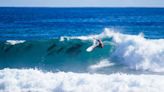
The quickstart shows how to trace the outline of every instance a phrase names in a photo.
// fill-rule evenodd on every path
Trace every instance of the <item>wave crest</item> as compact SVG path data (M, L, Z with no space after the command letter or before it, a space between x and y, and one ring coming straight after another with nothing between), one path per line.
M107 28L105 28L105 32L104 30L101 34L96 35L71 37L64 37L64 36L59 39L52 39L41 41L27 41L25 42L27 43L23 43L24 41L8 41L12 46L4 44L0 44L0 55L0 61L11 62L11 60L15 60L15 62L19 62L18 64L27 66L29 62L33 63L31 65L35 62L34 66L40 65L40 61L44 65L48 64L56 67L60 69L57 64L65 65L65 66L72 65L72 61L77 62L76 64L80 66L86 66L85 68L92 66L95 62L100 61L103 59L105 59L115 63L116 66L117 64L118 63L124 65L131 69L147 71L156 72L164 72L164 39L148 39L144 38L144 34L142 33L138 35L133 35L123 34ZM95 38L100 38L102 39L104 44L105 44L103 49L98 48L93 51L90 53L86 52L87 48L92 45L92 40ZM102 65L104 66L108 66L108 63L104 64ZM82 65L80 63L82 62L87 62ZM20 43L24 44L16 45L14 45ZM69 64L67 63L67 65L64 63L68 62L69 62ZM11 58L5 58L6 56ZM34 56L33 52L34 54L35 52L35 58ZM88 63L91 61L93 63ZM31 57L33 58L28 58Z
M110 32L107 28L106 30L109 35L113 37L113 42L115 42L117 46L113 54L112 55L113 58L116 59L123 64L127 65L130 68L138 70L146 70L156 72L164 72L164 39L147 39L143 37L143 33L142 35L125 35L125 34Z
M19 43L24 43L26 41L24 40L7 40L6 43L12 45L21 44Z

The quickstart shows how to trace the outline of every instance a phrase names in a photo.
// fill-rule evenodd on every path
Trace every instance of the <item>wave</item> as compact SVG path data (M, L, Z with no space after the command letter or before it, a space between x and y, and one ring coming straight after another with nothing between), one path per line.
M97 62L102 59L104 58L108 58L108 57L114 48L115 47L111 44L106 44L109 42L106 42L105 47L102 49L98 48L91 52L90 53L85 50L94 43L93 42L91 39L93 37L86 37L82 36L78 37L66 37L62 36L64 37L45 40L21 41L15 40L8 40L4 42L2 40L0 43L0 68L2 69L6 67L16 68L29 67L33 68L34 67L40 68L44 68L64 70L70 70L70 67L72 71L75 70L80 67L80 68L82 68L77 70L82 70L87 69L88 65ZM110 42L111 40L111 38L107 40Z
M133 35L123 34L107 28L105 28L105 31L100 34L97 35L70 37L63 36L63 37L46 40L26 41L21 42L18 44L6 44L6 42L1 42L0 47L0 54L1 68L10 67L40 67L40 66L48 68L55 68L61 70L86 70L91 67L95 67L99 69L109 67L111 62L113 65L112 67L118 66L121 67L127 67L128 69L145 71L158 72L164 72L164 62L163 64L164 56L164 39L146 39L143 34L135 35ZM93 44L92 40L96 38L97 39L102 39L102 40L104 44L105 45L103 49L99 48L97 48L93 51L89 53L90 52L86 52L86 49ZM102 63L101 64L102 60L106 60L106 63Z
M138 75L119 73L107 75L103 74L95 74L83 73L63 72L55 72L57 73L49 72L45 72L35 69L2 69L4 70L0 70L0 91L5 92L55 92L148 92L159 92L164 91L164 81L160 81L164 79L164 77L160 75Z
M107 29L105 30L110 33L106 33L110 35L113 37L113 43L114 41L117 45L117 47L114 52L113 54L112 52L112 58L116 60L117 61L121 62L123 64L129 66L127 67L133 69L138 70L144 70L156 72L164 72L164 53L164 39L147 39L143 37L143 34L140 34L136 36L132 35L127 35L119 33L112 32Z

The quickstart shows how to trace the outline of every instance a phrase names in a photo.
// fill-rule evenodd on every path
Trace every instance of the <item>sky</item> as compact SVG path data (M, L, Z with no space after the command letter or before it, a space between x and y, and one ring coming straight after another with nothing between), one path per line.
M5 7L7 6L12 7L164 7L164 0L0 0L0 7Z

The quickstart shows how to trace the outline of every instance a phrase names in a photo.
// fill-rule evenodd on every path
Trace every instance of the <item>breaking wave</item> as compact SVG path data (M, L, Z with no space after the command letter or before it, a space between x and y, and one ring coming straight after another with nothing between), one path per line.
M156 72L164 72L164 39L148 39L144 38L143 34L135 35L133 35L123 34L107 28L106 27L103 33L96 35L85 36L69 37L63 36L63 37L46 40L23 41L7 41L5 42L1 41L0 48L0 54L1 68L10 67L33 67L43 66L46 67L55 67L56 69L63 70L69 70L70 68L74 70L81 70L89 69L87 68L94 69L98 69L106 67L111 67L111 63L113 68L114 67L118 65L121 67L123 66L133 70L138 70ZM99 48L97 48L91 52L86 52L86 49L93 44L93 39L97 39L101 38L104 44L105 45L103 49ZM106 59L105 63L101 61ZM6 44L6 43L10 43L11 44Z

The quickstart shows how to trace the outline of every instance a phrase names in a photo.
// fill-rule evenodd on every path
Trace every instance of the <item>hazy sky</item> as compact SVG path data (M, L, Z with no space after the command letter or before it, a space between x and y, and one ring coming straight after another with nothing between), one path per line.
M164 0L0 0L0 6L18 6L27 7L25 6L31 7L29 6L34 7L164 7Z

